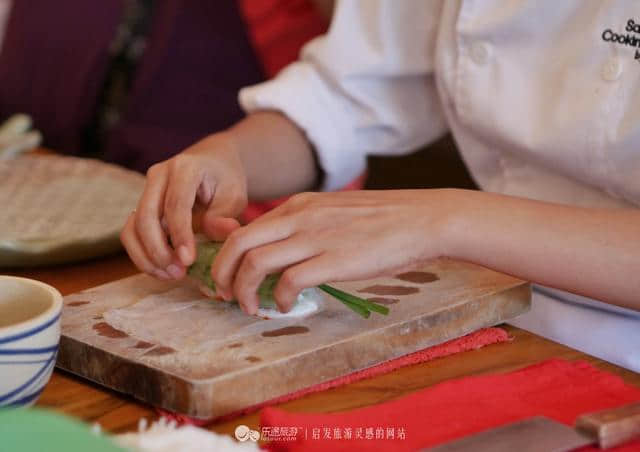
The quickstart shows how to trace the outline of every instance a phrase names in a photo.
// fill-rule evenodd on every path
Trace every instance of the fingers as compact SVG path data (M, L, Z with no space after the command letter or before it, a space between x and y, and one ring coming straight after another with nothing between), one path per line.
M210 220L203 223L203 231L210 239L217 241L224 241L235 230L241 226L239 222L233 218L219 217L215 217Z
M322 254L290 267L284 272L274 290L274 297L278 306L281 311L286 312L294 305L300 292L307 288L314 287L320 284L341 279L336 275L340 270L340 262L326 254Z
M215 218L224 217L228 218L238 216L245 208L247 204L246 187L242 184L230 183L226 182L222 182L215 187L214 199L215 197L215 202L209 204L203 218L203 229L207 229L207 223L217 220Z
M186 267L192 264L196 256L194 235L192 225L192 211L198 191L204 192L207 190L211 193L210 189L199 188L202 184L202 176L187 163L180 163L185 161L177 158L170 164L169 177L164 204L164 216L166 220L172 243L181 264Z
M206 206L207 212L202 216L211 219L217 216L234 216L244 208L247 202L246 179L241 161L233 147L229 147L229 140L218 133L204 139L167 161L152 166L147 174L147 182L132 223L122 234L126 247L148 271L149 263L158 271L166 272L176 279L184 276L186 267L194 262L196 255L193 221L200 222L200 217L194 218L192 210ZM237 226L228 222L221 225L214 222L213 230L221 229L226 236Z
M233 283L233 292L243 309L250 314L255 314L259 306L258 288L267 275L276 273L282 269L313 257L315 252L314 242L295 236L288 239L252 249L244 255ZM292 307L293 303L277 303L280 310L286 312Z
M164 194L167 183L167 174L163 167L155 166L149 170L145 188L134 217L136 235L150 261L156 270L168 271L174 259L172 250L169 245L164 231L161 224L161 220L164 209Z
M136 266L142 271L151 275L164 279L168 279L169 275L165 272L157 269L150 259L148 257L137 235L135 225L135 213L132 213L129 217L121 233L120 238L129 256Z
M212 277L223 296L230 295L230 290L233 286L233 279L245 253L251 249L256 248L268 243L275 242L288 238L294 232L295 222L289 217L278 217L265 221L257 220L249 225L235 230L229 236L212 264Z

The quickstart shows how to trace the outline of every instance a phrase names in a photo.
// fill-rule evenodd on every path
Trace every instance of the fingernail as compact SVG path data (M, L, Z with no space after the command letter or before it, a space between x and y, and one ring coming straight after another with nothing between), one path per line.
M231 301L232 297L232 296L228 290L224 289L218 287L218 294L226 301Z
M186 266L190 265L190 254L186 246L184 245L180 245L177 251L178 255L178 256L182 264Z
M171 278L170 277L165 271L157 269L156 269L151 272L151 273L158 278L167 280Z
M176 279L178 279L182 277L182 271L178 266L174 264L170 264L166 269L166 272L172 277Z

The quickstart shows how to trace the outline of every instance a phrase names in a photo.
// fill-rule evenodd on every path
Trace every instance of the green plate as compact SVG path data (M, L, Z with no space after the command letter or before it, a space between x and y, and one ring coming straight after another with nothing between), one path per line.
M50 411L34 408L20 408L18 409L0 409L0 451L31 452L120 452L125 451L109 441L105 436L94 434L88 426L71 418Z

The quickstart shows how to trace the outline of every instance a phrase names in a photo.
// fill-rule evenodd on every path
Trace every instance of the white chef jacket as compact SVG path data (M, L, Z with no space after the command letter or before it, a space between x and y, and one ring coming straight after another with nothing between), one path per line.
M314 146L325 175L324 190L340 188L366 168L366 155L403 153L419 147L450 130L473 177L484 190L573 205L600 207L639 206L640 196L640 6L637 1L565 0L560 2L548 0L347 0L339 1L329 32L305 45L300 60L284 69L274 80L243 89L238 97L244 110L275 109L283 112L300 126ZM535 288L532 311L512 323L626 367L640 371L640 313L560 292Z

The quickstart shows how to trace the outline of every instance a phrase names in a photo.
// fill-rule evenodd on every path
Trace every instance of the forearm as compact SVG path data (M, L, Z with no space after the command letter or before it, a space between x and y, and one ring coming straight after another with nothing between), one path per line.
M475 263L539 283L640 311L640 279L637 274L640 269L640 209L592 209L560 205L481 192L466 192L455 192L458 201L447 230L447 256Z
M226 132L240 156L246 173L249 199L254 200L272 199L302 191L309 190L316 186L319 174L312 148L304 134L295 124L280 113L268 111L251 114Z

